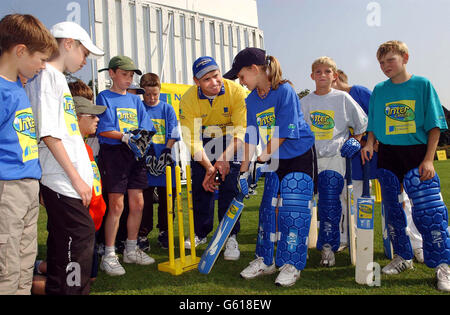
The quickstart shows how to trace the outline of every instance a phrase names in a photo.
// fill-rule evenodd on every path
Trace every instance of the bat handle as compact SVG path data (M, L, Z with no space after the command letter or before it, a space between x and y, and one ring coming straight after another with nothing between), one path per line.
M370 186L369 182L370 178L370 165L369 161L366 161L363 166L363 191L362 196L365 197L370 198Z
M351 185L352 183L352 162L351 158L346 158L346 175L347 185Z

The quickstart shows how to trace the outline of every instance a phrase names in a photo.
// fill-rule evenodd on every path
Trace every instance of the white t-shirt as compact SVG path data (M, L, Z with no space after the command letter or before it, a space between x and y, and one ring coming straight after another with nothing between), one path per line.
M26 91L31 103L36 125L36 135L39 142L39 159L42 169L42 174L41 183L56 192L69 197L82 199L73 187L69 178L65 172L43 141L40 140L44 137L50 136L61 140L68 155L75 168L86 184L92 187L93 181L93 174L90 160L79 129L76 114L72 97L64 74L59 71L49 64L47 64L46 68L37 76L27 83L26 87Z
M347 92L339 90L333 89L326 95L317 95L313 92L301 99L302 108L306 121L315 135L315 145L318 158L328 158L340 155L340 151L343 144L349 137L349 128L353 129L353 134L360 134L365 132L368 124L368 119L366 114Z

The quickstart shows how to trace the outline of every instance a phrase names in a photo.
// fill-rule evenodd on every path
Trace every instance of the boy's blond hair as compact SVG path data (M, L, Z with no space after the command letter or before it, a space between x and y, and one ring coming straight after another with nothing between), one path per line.
M336 73L337 73L337 66L335 62L332 58L326 56L322 56L314 61L312 65L312 72L314 72L315 67L317 67L319 65L326 65L332 68L333 72Z
M21 44L25 45L30 54L37 52L39 52L50 55L50 56L58 50L58 46L54 38L44 24L35 17L31 15L15 14L11 14L5 16L0 22L0 55L8 51L15 46Z
M408 54L408 49L407 45L403 42L398 40L392 40L384 43L380 45L377 51L377 59L379 60L388 53L391 52L404 56L406 54Z

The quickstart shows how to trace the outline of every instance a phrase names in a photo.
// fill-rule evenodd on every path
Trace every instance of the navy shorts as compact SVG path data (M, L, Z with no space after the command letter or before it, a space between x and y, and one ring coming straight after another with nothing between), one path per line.
M377 167L389 170L396 175L400 183L402 183L405 174L412 169L418 167L422 162L426 154L427 148L426 144L399 146L401 145L388 145L380 143L379 144Z
M125 194L128 189L145 189L148 187L147 172L144 161L136 161L133 153L125 144L115 145L101 144L99 154L99 169L101 173L102 185L107 193L120 193Z
M318 170L317 165L317 158L314 144L311 148L301 155L293 158L287 159L279 159L279 165L276 171L280 181L288 174L292 172L297 172L304 173L310 176L314 183L315 190L314 188L315 193L317 193L316 187L317 185L317 174Z

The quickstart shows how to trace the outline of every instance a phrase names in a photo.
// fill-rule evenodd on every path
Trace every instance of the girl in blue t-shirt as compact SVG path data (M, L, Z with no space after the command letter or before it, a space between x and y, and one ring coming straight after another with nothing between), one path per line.
M256 249L256 259L240 273L243 278L249 279L276 271L275 263L280 269L280 273L275 282L277 285L290 286L295 283L306 263L307 249L307 239L310 225L311 215L308 202L312 200L314 187L313 183L317 168L314 144L314 135L305 121L300 106L300 101L289 81L282 79L281 67L275 57L266 55L265 51L257 48L246 48L235 57L232 68L224 77L230 79L239 78L240 82L252 91L246 100L247 108L247 130L245 142L245 152L241 168L241 176L246 176L250 159L254 154L257 145L261 145L262 153L257 156L257 162L266 164L270 172L266 174L266 181L264 194L260 209L259 233ZM275 206L267 205L265 201L273 198L267 198L272 194L276 199L279 192L282 196L291 189L292 194L288 198L306 201L306 205L296 201L295 206L278 204L279 215L275 220ZM276 259L274 264L274 239L278 239ZM280 237L274 237L277 229ZM278 222L278 230L274 222Z

